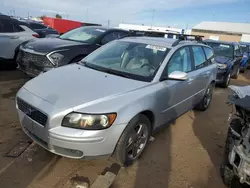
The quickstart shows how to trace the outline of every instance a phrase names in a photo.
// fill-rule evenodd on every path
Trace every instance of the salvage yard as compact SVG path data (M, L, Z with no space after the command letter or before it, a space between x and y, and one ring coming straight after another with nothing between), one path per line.
M228 90L218 87L214 91L213 99L210 107L206 112L190 111L179 118L168 127L154 135L155 140L151 142L141 158L132 166L126 169L121 168L111 188L143 188L147 187L164 188L209 188L213 187L218 188L224 188L219 172L220 165L223 153L227 127L227 120L230 109L225 102L227 101ZM14 101L16 92L28 79L25 75L18 71L0 71L0 187L37 188L70 188L75 183L87 182L88 184L92 184L98 176L108 170L117 173L119 167L114 164L112 160L103 159L93 160L79 160L69 159L52 154L32 142L22 131L18 120ZM250 70L239 76L238 80L232 80L232 84L241 85L246 85L250 84ZM26 150L21 154L20 148Z

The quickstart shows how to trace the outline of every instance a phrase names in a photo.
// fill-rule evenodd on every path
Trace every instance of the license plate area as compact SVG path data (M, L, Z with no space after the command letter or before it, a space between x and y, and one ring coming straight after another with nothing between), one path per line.
M27 129L29 132L34 133L33 126L33 122L28 116L24 115L23 114L22 122L21 123L25 129Z

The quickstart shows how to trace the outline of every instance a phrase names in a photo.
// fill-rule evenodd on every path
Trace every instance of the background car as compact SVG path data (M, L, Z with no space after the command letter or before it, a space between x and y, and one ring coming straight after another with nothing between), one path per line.
M240 44L241 52L243 56L241 63L241 71L244 72L245 72L245 71L250 65L250 43L246 43L242 42Z
M56 32L56 30L51 28L48 26L44 25L44 24L33 21L27 20L28 21L23 21L24 23L25 24L34 31L39 34L39 38L45 38L47 35L52 34L58 35L59 34L57 30Z
M1 46L0 55L0 60L2 60L2 62L15 63L14 58L15 60L19 49L19 46L24 42L35 38L39 35L21 22L8 16L2 15L0 15L0 48Z
M40 39L38 40L33 40L26 43L20 47L20 52L18 56L17 61L20 70L33 77L36 76L42 72L45 72L51 69L79 61L98 48L103 45L113 40L121 38L129 35L129 32L124 30L113 28L108 28L97 26L85 26L70 31L58 37Z
M166 125L187 111L194 108L204 111L209 107L211 100L216 77L217 66L214 62L214 56L212 48L196 41L183 41L171 39L143 37L128 37L113 41L98 49L76 64L61 67L47 72L26 83L19 91L17 95L17 105L20 121L24 132L44 148L56 154L77 159L109 155L113 155L119 164L125 166L129 165L141 155L148 143L151 133Z
M240 72L240 68L242 57L241 51L238 43L229 42L221 41L205 40L204 43L212 47L214 51L215 55L215 60L217 64L218 70L216 81L219 84L226 88L229 84L230 83L230 79L233 78L237 79Z

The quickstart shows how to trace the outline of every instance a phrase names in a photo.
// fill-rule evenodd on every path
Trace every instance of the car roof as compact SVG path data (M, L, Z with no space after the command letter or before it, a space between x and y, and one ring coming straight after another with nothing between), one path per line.
M111 30L119 31L123 31L128 32L128 31L123 29L117 28L108 27L100 26L83 26L81 27L86 27L95 29L99 29L107 31L113 31Z
M240 42L240 45L246 45L250 46L250 42Z
M231 45L239 45L239 43L237 42L232 42L219 40L215 40L207 39L208 40L204 40L204 42L210 42L215 43L219 43Z
M127 37L119 40L131 42L144 43L142 44L156 45L168 48L173 48L172 44L173 45L179 39L174 39L159 37L153 37L139 36L135 37L137 36L133 37ZM205 45L196 41L186 40L178 42L180 45L187 44L198 44L204 46L206 46Z

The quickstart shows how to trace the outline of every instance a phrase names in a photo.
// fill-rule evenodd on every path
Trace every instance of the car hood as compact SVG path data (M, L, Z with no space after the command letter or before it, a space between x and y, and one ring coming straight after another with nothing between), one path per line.
M68 47L77 46L87 46L90 44L80 42L65 40L64 40L57 38L44 38L40 39L37 39L31 40L22 47L25 49L33 50L36 52L44 53L48 53L55 50L62 49L67 49Z
M215 60L217 63L226 64L231 63L233 59L229 57L221 56L215 56Z
M146 82L138 81L114 75L109 74L88 68L81 65L76 64L72 64L51 70L43 74L36 77L25 84L24 88L35 95L50 103L58 110L65 110L71 108L77 107L77 106L89 103L92 105L96 103L102 102L106 100L112 100L113 97L117 97L125 93L145 86L150 83Z

